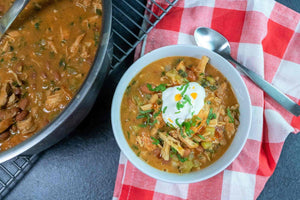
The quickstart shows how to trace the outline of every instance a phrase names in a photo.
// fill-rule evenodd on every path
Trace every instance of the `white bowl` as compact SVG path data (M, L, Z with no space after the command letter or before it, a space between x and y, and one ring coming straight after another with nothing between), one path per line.
M231 164L241 151L247 139L249 133L252 116L250 97L247 88L240 75L232 65L219 55L213 52L197 46L181 45L171 45L173 46L168 46L157 49L147 54L136 61L126 72L121 79L116 89L113 99L111 113L111 118L112 126L115 138L120 148L132 164L133 164L144 173L156 179L168 182L177 183L189 183L201 181L209 178L224 170L227 166ZM224 154L219 159L209 166L201 170L185 174L178 174L165 172L157 169L149 165L137 156L129 146L122 131L120 109L123 96L127 86L134 77L145 67L151 63L162 58L174 56L186 56L198 58L200 59L204 54L210 58L210 63L224 75L231 84L240 106L240 124L233 140L230 146Z

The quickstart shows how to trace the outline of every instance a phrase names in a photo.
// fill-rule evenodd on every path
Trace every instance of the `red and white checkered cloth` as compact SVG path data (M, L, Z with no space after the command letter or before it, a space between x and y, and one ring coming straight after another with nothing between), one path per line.
M149 34L146 42L145 53L163 46L178 44L195 44L193 37L194 30L200 26L210 27L224 35L229 41L232 48L232 56L249 68L259 74L293 99L300 104L300 14L272 0L180 0ZM191 184L171 184L156 180L144 174L136 168L121 154L113 199L141 199L145 200L152 199L190 199L252 199L256 199L259 195L268 179L272 174L276 166L285 139L290 132L300 132L300 117L296 117L285 110L246 77L242 75L249 91L252 103L253 118L249 137L242 151L235 161L226 169L217 175L207 180ZM162 6L166 8L165 0L160 0ZM140 46L136 51L136 55L140 54Z

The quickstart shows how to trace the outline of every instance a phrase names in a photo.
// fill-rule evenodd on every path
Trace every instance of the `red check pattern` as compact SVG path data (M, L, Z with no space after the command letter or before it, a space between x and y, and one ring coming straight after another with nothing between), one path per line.
M232 56L276 86L300 105L300 14L272 0L209 0L181 0L161 21L149 34L145 46L145 53L163 46L178 44L194 44L193 33L196 27L203 26L210 27L221 33L230 41L232 48ZM242 75L251 96L253 115L252 124L249 137L243 150L234 162L222 172L207 180L191 184L171 184L156 180L142 173L136 168L121 154L113 199L155 199L164 200L173 199L256 199L263 189L265 184L274 171L279 158L284 141L288 134L292 132L297 133L300 129L300 117L296 117L286 111L246 77ZM140 54L141 45L136 49L136 59ZM156 0L161 6L165 8L164 0Z

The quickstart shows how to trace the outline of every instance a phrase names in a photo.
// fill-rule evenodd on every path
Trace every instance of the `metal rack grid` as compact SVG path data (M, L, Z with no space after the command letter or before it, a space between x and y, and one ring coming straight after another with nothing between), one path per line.
M114 41L113 48L114 50L112 62L112 68L114 69L127 58L127 57L146 36L156 25L168 12L179 0L160 0L158 4L155 0L144 1L140 0L131 1L131 2L124 0L120 0L118 1L113 1L113 33L113 37ZM126 21L126 26L124 25L124 21ZM156 13L153 12L155 9ZM135 31L138 30L138 32Z
M132 1L122 0L112 0L113 12L112 30L113 36L113 53L111 66L113 71L115 69L133 52L136 47L146 36L153 28L167 13L179 0L159 0L160 4L155 0L136 0ZM33 155L31 156L19 156L0 165L0 199L4 198L8 193L30 169L38 159L40 155ZM159 11L158 15L153 12L153 10Z

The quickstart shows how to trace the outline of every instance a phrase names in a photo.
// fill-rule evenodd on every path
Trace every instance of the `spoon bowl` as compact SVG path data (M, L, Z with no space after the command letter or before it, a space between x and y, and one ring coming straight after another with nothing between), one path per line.
M13 4L8 11L4 14L0 20L0 40L2 37L9 28L13 22L16 18L21 12L29 2L31 0L15 0Z
M217 53L229 61L233 63L244 73L258 86L263 90L289 112L296 116L300 116L300 106L272 85L263 79L262 77L241 64L231 57L230 52L230 45L227 39L222 35L216 31L212 29L205 27L200 27L195 30L194 35L195 40L198 46L208 49Z
M215 52L219 54L224 54L222 55L230 54L230 50L231 51L229 43L225 37L219 33L212 29L202 27L195 29L194 37L197 44L197 45Z

